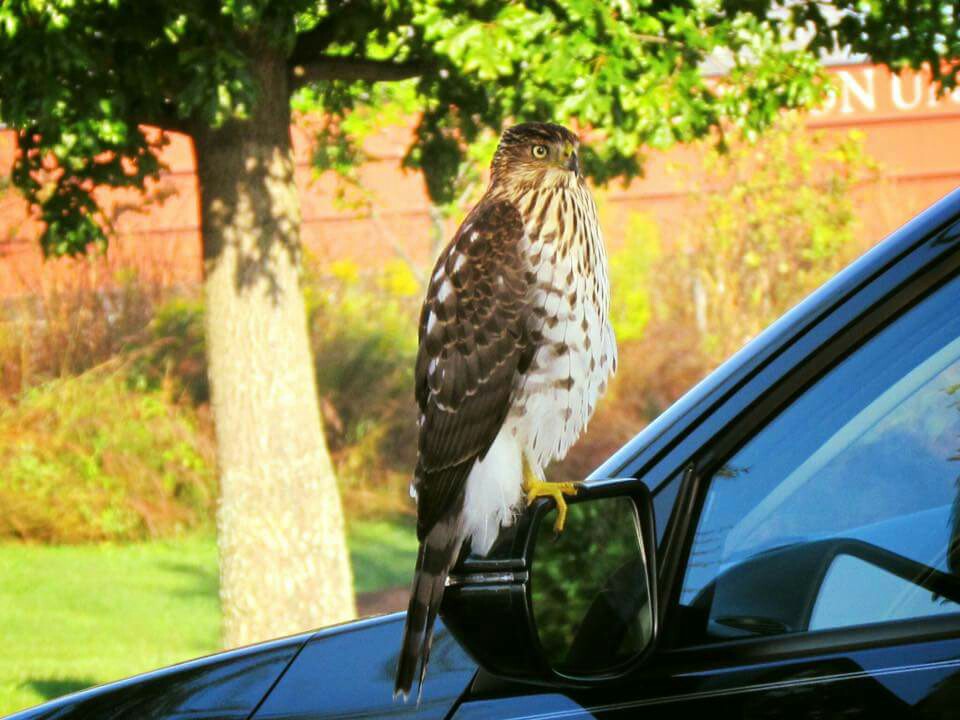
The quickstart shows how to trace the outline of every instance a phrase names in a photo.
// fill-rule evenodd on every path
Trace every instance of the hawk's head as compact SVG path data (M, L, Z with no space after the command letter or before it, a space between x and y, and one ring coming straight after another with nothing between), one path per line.
M579 138L567 128L552 123L524 123L509 128L502 135L491 166L493 184L498 185L509 192L556 186L570 187L580 181L580 171L578 154Z

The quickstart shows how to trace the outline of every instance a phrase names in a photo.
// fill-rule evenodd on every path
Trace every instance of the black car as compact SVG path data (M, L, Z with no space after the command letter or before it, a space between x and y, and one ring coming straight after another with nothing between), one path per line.
M403 614L374 618L204 658L63 698L14 716L18 720L83 718L288 720L382 717L454 718L789 717L960 717L960 190L917 217L792 310L692 390L592 474L570 510L567 530L557 539L550 529L551 500L541 500L501 537L489 558L464 558L450 578L422 701L394 702L392 685Z

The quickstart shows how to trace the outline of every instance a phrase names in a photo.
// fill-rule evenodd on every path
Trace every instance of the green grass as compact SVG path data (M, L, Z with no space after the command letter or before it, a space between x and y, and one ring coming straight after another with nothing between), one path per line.
M216 651L219 646L220 613L218 600L217 553L213 537L196 537L125 545L39 546L0 543L0 716L69 692ZM365 592L407 584L415 561L416 539L409 521L351 522L349 538L357 592Z
M220 619L216 547L212 539L194 538L129 545L69 546L29 546L6 544L0 547L0 638L0 715L94 684L215 651L218 644Z
M398 517L387 520L379 520L350 523L348 534L351 559L354 575L354 586L357 593L410 585L418 547L413 518Z

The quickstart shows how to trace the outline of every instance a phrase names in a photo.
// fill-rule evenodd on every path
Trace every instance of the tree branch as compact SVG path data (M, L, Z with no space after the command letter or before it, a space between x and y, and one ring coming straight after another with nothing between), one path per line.
M163 102L159 107L144 111L133 112L131 120L139 125L147 125L188 135L192 135L196 129L195 125L189 120L180 117L171 103Z
M394 251L399 257L408 267L421 287L426 289L427 277L422 266L415 262L406 251L403 245L398 239L396 235L382 219L375 205L372 204L369 213L369 217L379 232L389 243Z
M341 20L340 13L331 13L310 30L297 36L295 46L290 58L291 66L307 63L326 49L334 37L337 22Z
M426 68L425 64L417 62L405 62L399 63L386 60L375 60L330 56L319 56L308 62L292 64L290 69L291 79L291 90L295 90L307 84L323 80L370 81L397 81L419 76L425 72Z

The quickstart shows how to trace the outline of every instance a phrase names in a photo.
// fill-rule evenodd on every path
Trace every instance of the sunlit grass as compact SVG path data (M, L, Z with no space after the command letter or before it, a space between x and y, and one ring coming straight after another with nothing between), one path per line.
M0 638L0 715L74 690L215 651L218 647L220 618L215 542L206 537L118 546L109 545L48 547L7 544L0 546Z
M397 516L388 519L349 522L349 543L354 575L354 586L358 594L399 586L408 587L412 577L418 547L413 517Z
M195 536L174 540L121 545L48 546L0 544L0 716L82 688L217 651L219 647L220 618L216 544L211 536ZM408 584L415 559L416 539L410 520L351 521L349 539L357 592L368 592Z

